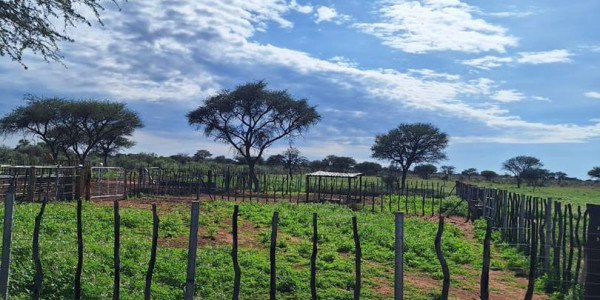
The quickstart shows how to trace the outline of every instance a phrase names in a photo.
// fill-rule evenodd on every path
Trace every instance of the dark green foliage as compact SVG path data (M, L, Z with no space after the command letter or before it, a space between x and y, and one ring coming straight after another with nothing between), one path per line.
M374 176L379 174L382 170L383 169L381 165L377 163L373 162L369 162L365 162L359 163L354 166L354 168L357 172L362 173L369 176Z
M22 61L24 52L28 50L40 55L47 61L60 61L62 57L57 43L65 41L70 42L74 40L66 34L66 29L81 24L91 26L90 20L85 17L85 13L81 11L82 8L91 10L101 24L99 13L105 8L96 0L56 0L20 1L11 0L0 2L0 55L8 57L26 67ZM56 21L63 23L63 31L56 27Z
M489 181L493 180L494 178L498 176L499 175L495 172L490 170L484 170L485 171L481 171L480 175L486 180Z
M434 165L430 164L421 164L423 165L418 165L414 167L414 171L419 177L423 179L427 179L433 174L437 172L437 168Z
M593 167L587 174L591 177L592 177L596 179L600 179L600 167Z
M448 143L448 137L446 133L441 132L438 128L431 124L425 123L419 123L409 124L403 123L396 128L391 130L385 134L376 135L375 144L371 147L373 157L384 160L390 160L398 164L402 170L402 178L401 183L403 188L405 183L407 174L412 165L427 162L431 164L447 158L444 151Z
M523 176L523 172L529 169L535 168L539 168L543 166L539 159L531 156L525 156L517 156L509 159L503 163L502 169L511 172L514 176L517 182L517 187L521 188L520 187L522 182Z
M259 183L254 170L255 165L258 159L262 158L263 152L275 142L282 139L292 140L320 120L320 116L314 107L309 106L306 99L295 99L284 90L266 90L267 83L259 81L238 86L235 90L231 91L226 90L205 100L201 106L187 114L188 123L202 129L205 135L213 138L217 141L229 144L245 159L256 189Z

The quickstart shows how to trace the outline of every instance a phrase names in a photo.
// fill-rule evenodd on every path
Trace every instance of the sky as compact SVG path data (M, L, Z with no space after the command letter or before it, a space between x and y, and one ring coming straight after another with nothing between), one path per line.
M286 90L295 97L307 99L321 113L322 121L293 143L308 159L321 159L327 155L350 156L359 161L373 161L370 148L376 135L385 133L403 123L430 122L449 135L448 159L437 165L455 165L458 171L472 167L500 172L502 161L517 155L537 156L550 171L562 171L571 176L587 179L587 171L600 164L600 36L599 1L512 0L496 1L425 0L343 1L265 0L141 1L130 0L116 4L107 1L102 16L103 25L95 22L66 30L76 41L60 43L64 63L48 63L33 54L24 56L27 69L3 56L0 60L0 115L23 103L23 95L54 96L78 99L91 98L125 102L142 116L146 126L133 135L137 145L127 152L152 152L162 155L193 152L204 148L216 155L234 156L232 148L206 137L187 124L185 114L202 104L207 97L247 82L265 79L269 89ZM282 141L271 148L267 155L281 153L290 143ZM0 142L11 145L21 137L9 137Z

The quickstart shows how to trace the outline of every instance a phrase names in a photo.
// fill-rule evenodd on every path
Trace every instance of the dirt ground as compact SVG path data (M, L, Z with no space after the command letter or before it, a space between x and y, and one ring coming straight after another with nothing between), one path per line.
M490 270L490 299L508 300L524 298L528 281L527 278L517 276L513 273L506 271ZM164 214L171 210L175 204L184 204L196 201L196 197L163 197L157 198L147 197L149 198L132 199L119 201L120 208L138 208L151 209L152 204L156 204L159 215ZM480 271L476 270L465 270L464 275L458 275L462 287L450 286L449 297L453 299L479 299L479 282L478 278ZM269 228L261 228L249 221L240 218L238 225L239 238L238 242L241 247L259 249L265 247L257 239L258 234ZM206 228L200 228L198 234L198 246L210 245L214 246L232 244L231 224L222 224L215 233L210 236L206 233ZM404 282L419 290L428 291L433 290L437 291L441 289L442 281L430 277L425 274L405 273ZM474 235L473 224L462 217L451 216L446 218L446 222L455 225L465 234L465 238L476 243ZM376 292L393 297L393 282L387 278L376 277L370 279ZM179 236L171 238L159 238L159 246L188 248L188 236ZM95 205L108 206L113 206L113 199L92 200ZM534 294L533 299L550 299L547 295ZM199 201L213 201L216 199L206 196L202 196ZM376 266L378 262L364 261L365 265ZM437 217L429 217L431 221L437 222ZM297 238L287 236L293 241ZM477 274L477 277L473 278L472 274ZM260 199L261 204L265 199ZM389 273L394 271L390 268Z

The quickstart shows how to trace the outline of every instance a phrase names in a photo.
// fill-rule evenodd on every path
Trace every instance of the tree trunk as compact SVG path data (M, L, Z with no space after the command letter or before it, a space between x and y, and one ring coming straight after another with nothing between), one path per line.
M409 168L402 168L401 186L403 188L405 187L405 183L407 175L408 169Z
M103 156L103 164L104 162L103 166L106 167L109 165L107 163L108 153L104 153Z
M520 177L517 176L516 178L517 182L517 187L520 188L521 186L521 181L522 181Z
M252 161L248 163L249 169L249 175L251 183L251 188L254 188L255 193L260 191L259 183L259 180L255 173L255 162L252 162Z

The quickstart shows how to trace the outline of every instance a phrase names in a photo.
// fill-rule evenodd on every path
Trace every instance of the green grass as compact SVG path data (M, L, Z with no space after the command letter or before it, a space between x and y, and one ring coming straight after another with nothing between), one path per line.
M239 259L242 271L241 294L243 299L264 299L268 296L269 278L269 265L268 252L272 211L280 212L279 232L277 247L277 277L278 299L310 299L309 278L309 259L311 254L312 212L318 213L319 231L319 250L317 262L317 287L320 299L352 299L354 284L354 248L351 221L353 215L357 216L363 256L363 277L362 298L367 299L389 299L391 294L382 292L380 288L393 286L394 238L394 219L390 213L353 212L342 206L330 204L302 205L284 203L266 204L240 203L240 222L252 227L240 233L240 239L254 240L254 247L240 247ZM47 206L41 228L41 258L45 274L42 297L49 299L73 298L73 279L76 263L76 238L75 207L74 203L52 203ZM84 260L82 285L83 299L106 299L112 296L113 223L112 208L91 203L83 203ZM153 299L182 299L185 280L187 249L164 246L165 242L183 240L187 246L188 225L190 220L189 204L174 204L170 207L160 206L160 240L152 289ZM145 273L149 259L152 215L148 209L121 208L121 299L139 299L143 293ZM31 241L34 219L40 208L40 204L19 204L15 206L10 289L11 299L31 298L34 270L31 258ZM196 268L196 296L205 299L230 299L232 290L233 274L229 242L199 247ZM407 218L405 222L405 269L408 274L424 276L438 280L442 274L432 245L438 223L416 218ZM443 239L443 249L453 275L471 273L476 278L481 264L480 245L468 240L460 230L451 224L446 224ZM230 232L233 202L202 202L200 228L207 240L221 232ZM439 293L438 288L428 289L416 288L407 282L405 296L410 299L430 299ZM474 284L453 280L453 286L469 289Z

